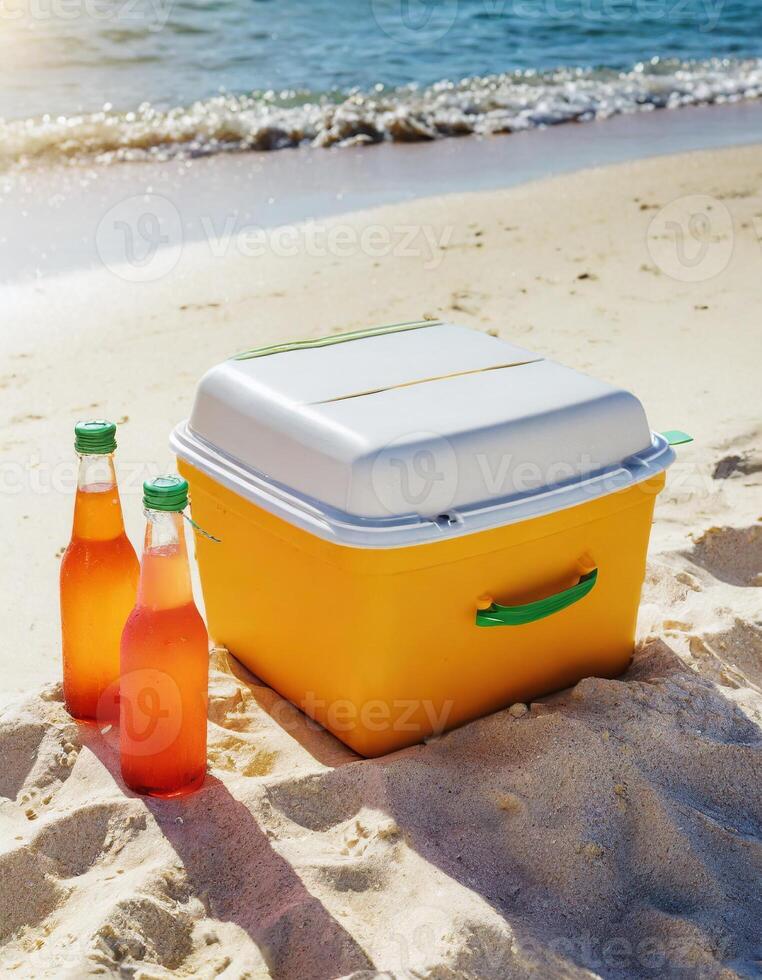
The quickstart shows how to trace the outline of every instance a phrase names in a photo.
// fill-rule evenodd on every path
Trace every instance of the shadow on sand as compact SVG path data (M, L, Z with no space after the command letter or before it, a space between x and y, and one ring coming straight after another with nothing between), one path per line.
M588 969L603 977L720 976L724 967L756 974L760 955L758 924L762 917L759 871L762 863L762 732L717 685L689 668L665 642L658 639L639 649L628 672L617 680L590 679L532 705L532 710L518 721L502 711L418 747L274 784L266 790L273 809L305 829L320 834L356 817L363 807L393 817L408 846L454 881L482 896L510 928L513 939L504 943L476 922L467 943L468 959L454 966L469 975L500 977L527 970L525 955L546 975L575 977ZM433 910L432 928L451 910Z
M324 833L368 810L392 817L409 847L441 874L483 898L509 927L502 937L476 921L466 925L465 959L453 962L454 975L501 977L538 969L543 975L577 977L590 970L603 977L719 976L724 966L753 974L758 965L758 922L762 920L759 868L762 860L762 733L713 682L690 669L666 643L657 639L639 650L629 671L616 681L592 678L538 703L520 720L502 711L423 744L374 760L362 760L231 660L232 671L254 700L327 769L263 785L274 812L307 832ZM274 848L247 805L233 797L222 782L210 775L201 792L175 801L146 800L146 804L183 864L194 893L206 902L212 917L240 925L258 946L274 977L322 980L375 969L372 961ZM90 732L86 740L121 785L113 743ZM454 911L434 908L433 929ZM425 919L426 908L405 911Z
M141 798L181 861L193 893L204 902L212 918L233 923L245 931L259 948L273 978L320 980L375 970L370 959L349 933L333 918L321 902L307 891L294 869L273 848L268 837L245 804L235 799L220 780L208 774L202 789L188 796L172 799ZM94 726L83 725L80 730L81 741L100 759L127 797L135 797L121 780L115 731L103 737ZM334 965L329 975L322 967L327 961Z

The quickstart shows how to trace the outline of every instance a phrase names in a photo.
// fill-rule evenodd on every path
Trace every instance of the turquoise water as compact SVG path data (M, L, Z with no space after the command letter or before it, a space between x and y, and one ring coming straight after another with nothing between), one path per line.
M311 0L7 0L0 8L0 156L3 163L49 156L86 157L165 156L296 145L426 139L471 132L501 132L645 109L759 97L762 86L762 3L746 0L592 0Z

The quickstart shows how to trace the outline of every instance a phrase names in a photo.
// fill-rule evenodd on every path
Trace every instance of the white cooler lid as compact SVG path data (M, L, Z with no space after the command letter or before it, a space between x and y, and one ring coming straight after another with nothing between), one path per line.
M246 352L213 368L201 379L190 419L176 428L171 442L178 455L260 505L321 535L359 546L397 546L537 516L628 485L666 467L674 457L665 440L652 437L642 405L634 395L481 332L449 324L423 321Z

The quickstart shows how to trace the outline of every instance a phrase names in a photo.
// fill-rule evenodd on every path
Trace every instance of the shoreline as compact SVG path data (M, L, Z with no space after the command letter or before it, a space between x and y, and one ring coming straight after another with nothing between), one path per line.
M762 100L724 105L661 110L616 116L608 120L556 126L507 135L442 139L434 142L323 149L300 148L205 157L196 160L55 167L0 174L0 226L13 232L0 237L0 287L43 279L81 269L115 265L147 250L175 248L205 240L213 253L215 243L247 229L261 230L435 196L513 187L531 181L600 166L689 151L750 144L762 140ZM148 224L136 225L142 214Z

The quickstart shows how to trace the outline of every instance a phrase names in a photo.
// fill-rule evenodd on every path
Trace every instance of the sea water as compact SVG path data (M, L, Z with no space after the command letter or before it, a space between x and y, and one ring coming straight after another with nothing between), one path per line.
M762 5L754 0L235 0L5 0L0 5L0 167L47 158L83 159L168 158L251 148L270 150L306 143L321 146L432 139L469 133L488 134L601 118L620 113L758 98L762 90Z

